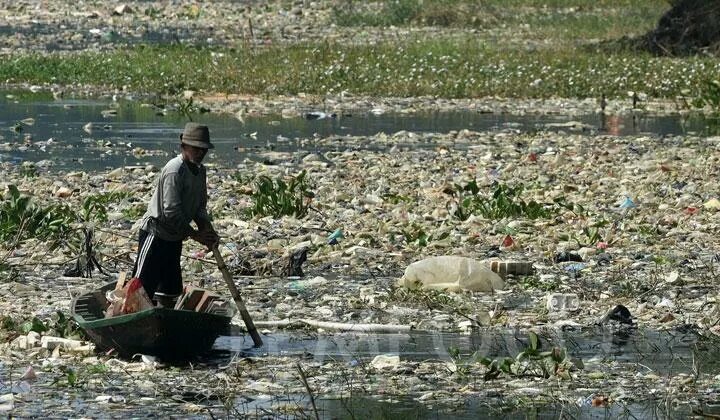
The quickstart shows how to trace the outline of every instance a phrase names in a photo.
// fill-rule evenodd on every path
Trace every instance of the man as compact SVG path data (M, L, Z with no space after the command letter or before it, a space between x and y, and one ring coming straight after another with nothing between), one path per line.
M219 238L212 225L206 207L207 201L206 171L201 163L208 150L214 148L210 140L208 127L194 123L187 123L180 137L181 154L168 162L162 170L147 210L143 218L139 235L139 246L133 276L139 278L149 297L157 301L159 307L174 307L176 300L183 290L180 262L183 240L189 237L210 248L218 244ZM197 224L197 231L189 224L193 221Z

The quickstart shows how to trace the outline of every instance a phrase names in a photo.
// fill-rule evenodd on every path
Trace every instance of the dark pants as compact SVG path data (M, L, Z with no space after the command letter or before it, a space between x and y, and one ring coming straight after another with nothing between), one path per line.
M157 299L161 297L175 298L181 294L183 289L180 262L182 247L182 241L165 241L146 231L140 229L138 253L133 272L133 277L138 277L149 297Z

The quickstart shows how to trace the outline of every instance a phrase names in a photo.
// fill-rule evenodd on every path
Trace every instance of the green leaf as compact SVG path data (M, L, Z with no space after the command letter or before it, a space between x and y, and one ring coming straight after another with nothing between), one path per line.
M28 321L23 324L21 329L24 334L26 334L32 331L39 333L41 333L49 330L49 327L42 321L36 317L33 317L32 321Z
M536 333L535 333L531 331L528 333L529 337L529 346L531 350L537 350L540 348L540 344L539 339Z
M14 319L13 320L10 316L4 315L0 320L0 328L4 329L5 330L15 330L17 327L17 325Z
M515 362L513 359L505 357L499 366L500 370L508 374L512 374L512 367Z
M67 370L67 381L69 386L74 387L77 383L77 376L76 372L73 369L69 368Z

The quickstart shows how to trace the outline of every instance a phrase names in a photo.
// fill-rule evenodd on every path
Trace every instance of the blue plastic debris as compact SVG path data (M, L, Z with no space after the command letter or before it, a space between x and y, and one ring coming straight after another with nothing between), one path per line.
M564 267L564 270L572 272L577 272L582 270L587 267L587 265L583 263L572 263L574 264L569 264Z
M328 244L330 245L334 245L338 243L338 240L344 238L343 231L339 228L329 235L328 240Z
M623 202L621 203L620 208L623 209L633 208L637 206L629 196L625 196L625 198Z

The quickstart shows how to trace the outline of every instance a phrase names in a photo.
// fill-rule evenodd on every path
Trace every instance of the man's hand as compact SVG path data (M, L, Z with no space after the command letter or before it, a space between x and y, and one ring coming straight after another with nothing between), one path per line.
M204 245L211 250L219 243L219 237L217 233L213 230L200 230L194 232L190 237L194 240Z

